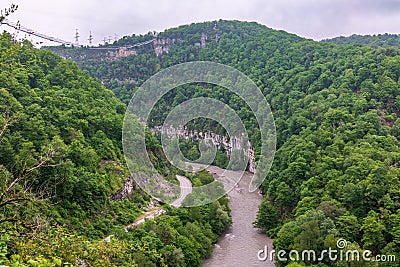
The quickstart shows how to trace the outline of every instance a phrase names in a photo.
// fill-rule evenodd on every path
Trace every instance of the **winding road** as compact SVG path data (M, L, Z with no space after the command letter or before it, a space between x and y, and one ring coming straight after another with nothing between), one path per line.
M187 178L182 176L176 175L177 178L180 183L180 197L171 204L171 206L176 207L176 208L181 206L182 202L185 198L185 197L191 193L192 193L192 185L191 181Z
M192 191L192 185L190 180L185 177L177 175L176 176L180 184L181 191L180 192L180 197L174 201L171 205L172 206L177 208L181 206L182 202L188 194L189 195ZM134 226L139 225L145 222L145 219L154 219L156 215L160 215L166 212L164 209L160 208L155 208L151 210L150 210L145 213L133 223L125 227L125 230Z
M176 208L180 207L182 203L186 196L190 194L192 191L192 185L190 180L185 177L177 175L176 176L180 184L181 191L180 192L180 197L174 201L171 205L172 206ZM129 228L139 225L145 222L145 219L154 219L156 215L157 216L165 213L166 211L162 208L154 208L150 210L149 210L140 216L135 222L124 227L125 231L127 232ZM104 239L107 242L111 242L111 238L114 236L112 235L108 236Z

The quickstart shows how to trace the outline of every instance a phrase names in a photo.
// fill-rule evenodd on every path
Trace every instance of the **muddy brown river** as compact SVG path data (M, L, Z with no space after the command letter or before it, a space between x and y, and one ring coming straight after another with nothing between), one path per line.
M264 261L258 259L258 252L267 246L270 251L272 248L272 240L260 232L251 224L255 221L258 208L261 202L261 195L257 191L252 193L247 190L252 177L251 173L246 173L241 180L238 187L234 189L228 194L232 217L233 222L231 228L221 237L219 241L214 247L212 256L208 259L203 261L202 266L209 267L227 267L268 266L276 266L273 262L269 260L269 257ZM225 170L214 166L211 166L206 169L211 173L221 176ZM259 255L263 257L264 253Z

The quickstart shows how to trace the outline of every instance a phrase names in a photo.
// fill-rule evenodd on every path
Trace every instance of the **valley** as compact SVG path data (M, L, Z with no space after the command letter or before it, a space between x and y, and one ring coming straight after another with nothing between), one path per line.
M308 266L317 267L367 266L398 267L398 261L389 262L288 260L260 261L257 256L259 251L265 248L288 251L321 251L338 248L338 241L345 240L344 251L370 252L374 255L391 255L400 260L400 51L397 35L341 38L319 42L282 31L274 30L258 23L232 20L217 20L180 26L157 33L127 36L97 49L64 46L36 48L27 41L16 41L10 33L0 34L0 264L10 266L265 266L289 267ZM161 145L161 134L153 129L160 129L171 110L194 98L209 97L227 105L236 113L246 128L251 148L236 156L251 158L246 170L255 171L257 160L265 160L260 125L251 106L237 94L221 86L200 82L179 85L157 101L146 122L132 116L129 129L144 127L143 133L131 136L131 145L145 144L145 153L137 155L137 161L125 156L121 131L129 102L144 82L157 73L177 64L197 61L209 61L229 66L245 74L256 84L271 107L273 116L262 118L276 126L276 151L268 151L275 156L271 169L259 189L252 193L248 192L250 173L246 172L239 184L218 200L209 203L206 195L199 194L200 205L185 206L197 188L219 179L216 192L237 178L236 170L226 170L230 160L234 160L232 147L244 147L215 120L194 117L181 129L173 130L182 153L190 162L198 159L202 152L202 138L209 138L217 147L211 168L195 173L176 166L168 160ZM140 164L146 155L161 178L175 185L182 184L180 195L172 205L158 202L156 210L148 211L152 198L135 183L153 171L148 165ZM221 77L226 85L234 81Z

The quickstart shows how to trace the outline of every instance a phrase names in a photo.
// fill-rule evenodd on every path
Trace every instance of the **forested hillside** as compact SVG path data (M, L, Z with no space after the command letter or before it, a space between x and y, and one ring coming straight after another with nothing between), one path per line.
M338 44L347 44L362 45L374 47L389 47L393 46L398 47L400 46L400 35L396 34L390 34L384 33L386 34L368 35L357 35L355 34L348 37L343 37L343 36L330 39L323 40L323 42L332 42Z
M29 42L16 42L9 34L5 33L0 36L0 235L0 265L21 266L168 266L199 266L202 259L210 255L212 246L220 235L231 223L226 199L198 208L189 209L164 207L165 214L134 227L124 228L135 222L148 207L150 198L133 184L125 163L122 153L121 130L126 106L115 97L113 93L71 61L67 61L49 51L34 49ZM148 133L146 139L147 149L156 167L168 180L174 180L178 171L167 162L156 139ZM208 183L212 177L205 172L189 176L195 184ZM109 243L103 240L111 235Z
M276 250L295 250L313 249L321 251L329 247L336 248L336 239L345 238L351 249L369 249L375 254L393 254L400 260L400 170L399 166L400 114L400 50L395 47L383 48L379 46L392 46L389 36L380 38L375 42L366 41L361 43L379 47L344 45L308 40L280 31L276 31L255 23L232 21L218 21L182 26L154 35L126 37L113 45L132 44L139 41L156 38L156 42L133 55L125 56L117 59L106 54L92 57L86 61L83 56L89 49L69 49L57 48L57 53L77 61L80 66L113 90L117 97L127 104L140 84L159 70L178 63L197 60L207 60L222 63L236 68L252 78L262 91L273 109L277 129L278 147L272 170L261 187L264 197L255 225L273 237ZM257 124L248 108L240 98L223 88L201 85L189 85L176 89L159 102L155 120L158 124L172 107L185 100L198 96L211 96L228 104L237 111L247 127L253 145L258 149ZM358 262L348 263L323 260L318 265L314 262L303 262L308 266L398 266L398 262ZM215 130L217 126L201 124L202 129ZM277 266L286 266L289 262L277 262Z

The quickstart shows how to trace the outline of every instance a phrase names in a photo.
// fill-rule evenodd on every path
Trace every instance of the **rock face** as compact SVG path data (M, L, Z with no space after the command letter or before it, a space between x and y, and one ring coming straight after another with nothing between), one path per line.
M138 54L136 50L134 49L128 49L124 47L122 47L115 51L108 51L108 56L110 60L118 60L121 58L126 57L132 55L136 55Z
M164 179L164 177L154 171L153 174L155 175L151 175L144 173L135 173L130 176L125 180L123 188L118 191L110 197L111 201L117 201L128 198L139 191L139 187L140 188L147 192L152 192L153 196L157 196L158 199L164 200L164 202L174 199L179 195L180 187L172 187L168 181Z
M173 45L176 44L182 44L183 40L182 39L168 38L163 38L161 39L154 39L153 44L154 50L157 56L159 56L163 54L164 53L168 53ZM190 44L200 49L202 49L206 47L207 41L209 38L205 33L201 33L201 37L198 41L193 44ZM220 38L220 36L218 33L216 34L215 35L215 41L217 44ZM211 35L210 40L214 39ZM216 30L216 26L214 26L214 30Z
M156 55L158 56L164 53L168 53L172 45L175 44L176 40L177 39L164 38L166 39L154 39L153 44Z
M186 128L181 129L169 128L164 128L160 126L156 126L151 129L152 133L158 132L162 134L166 134L170 138L177 137L181 137L185 139L191 139L195 141L206 140L211 140L218 149L223 148L226 152L229 157L234 150L242 150L245 156L249 158L249 166L248 170L254 173L256 168L255 157L255 152L250 142L244 143L242 138L234 136L228 139L228 137L223 135L219 135L211 132L190 131Z
M124 187L112 196L111 199L113 201L117 201L123 199L129 198L134 192L136 189L137 191L137 186L135 181L133 177L131 176L125 180Z

